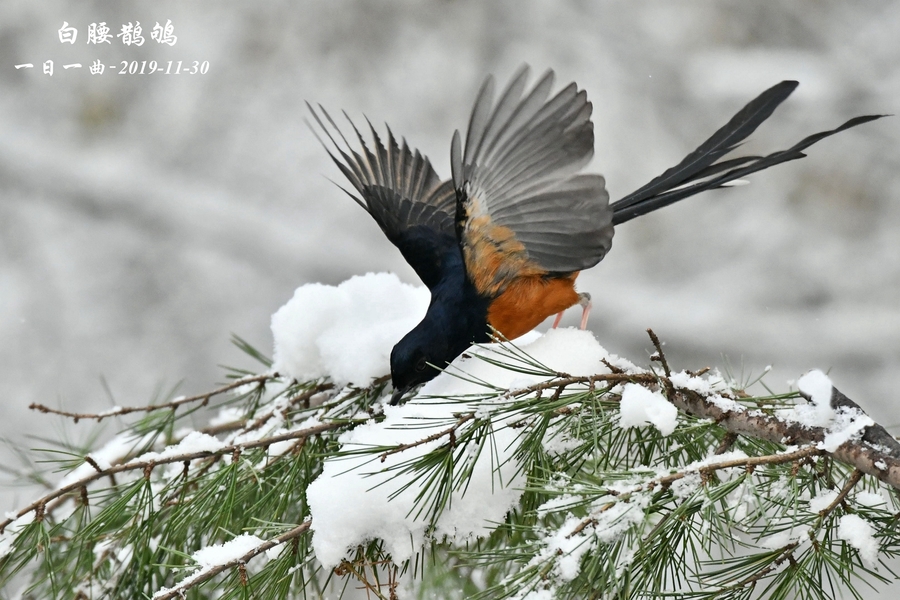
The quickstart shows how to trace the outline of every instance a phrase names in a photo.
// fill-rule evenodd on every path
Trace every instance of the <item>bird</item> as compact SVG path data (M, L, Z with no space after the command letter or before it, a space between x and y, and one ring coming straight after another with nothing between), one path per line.
M610 204L604 176L582 172L595 150L591 102L573 81L551 96L556 74L549 69L529 88L529 66L522 66L495 100L495 78L488 76L478 92L463 141L458 129L451 140L451 178L441 180L427 157L395 136L388 125L384 141L367 118L370 141L344 111L352 133L346 136L325 108L305 103L315 123L306 123L355 191L339 186L368 212L430 291L431 299L424 318L391 349L390 364L393 392L389 404L399 404L412 389L432 379L473 344L516 339L556 313L555 327L566 308L582 306L581 328L585 329L591 305L589 294L576 292L575 283L578 273L599 263L610 250L616 226L699 193L743 183L743 177L775 165L805 157L803 150L827 137L886 115L869 115L853 118L836 128L808 136L790 148L761 156L728 157L798 87L798 81L782 81L761 93L684 159L630 194Z

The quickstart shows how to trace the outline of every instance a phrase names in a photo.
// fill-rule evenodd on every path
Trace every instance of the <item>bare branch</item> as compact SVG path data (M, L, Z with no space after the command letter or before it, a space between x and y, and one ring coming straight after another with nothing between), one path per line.
M209 392L188 397L181 397L163 404L132 407L121 407L100 413L77 413L55 409L39 403L32 403L28 408L47 414L54 414L72 418L76 423L82 419L92 419L100 421L106 418L115 417L138 412L151 412L156 410L167 409L174 410L183 405L195 402L201 402L201 406L205 405L211 398L247 384L257 383L262 384L279 376L276 372L268 374L245 377Z

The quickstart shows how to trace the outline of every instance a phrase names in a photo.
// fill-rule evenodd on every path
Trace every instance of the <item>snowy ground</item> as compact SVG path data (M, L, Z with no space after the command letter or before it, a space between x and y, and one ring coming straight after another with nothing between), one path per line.
M861 113L898 113L900 5L886 1L856 4L807 0L775 4L687 1L611 2L481 2L475 0L380 3L279 2L7 0L0 7L0 351L3 433L26 446L40 445L24 435L58 436L59 425L26 410L31 401L88 410L142 402L180 381L185 394L205 389L223 377L217 364L251 366L227 341L233 331L268 353L270 316L304 282L336 283L368 271L395 271L408 283L416 277L370 219L326 179L340 177L305 125L303 99L389 123L449 176L449 142L453 129L464 127L477 89L487 72L505 80L523 62L557 71L560 83L575 79L593 101L597 152L589 169L605 174L614 200L678 161L757 93L783 78L799 78L801 87L748 144L748 153L779 149ZM641 363L650 352L644 329L651 327L666 341L670 362L678 368L721 366L758 375L770 363L769 385L780 388L814 366L827 371L837 387L899 433L900 417L892 401L900 359L900 120L893 117L817 144L805 160L754 176L751 186L704 195L619 228L609 257L578 280L595 297L591 326L606 349ZM90 75L86 68L63 70L60 65L98 60L118 66L122 60L210 61L206 75ZM102 20L117 32L125 22L141 21L147 42L141 47L86 45L87 25ZM152 25L171 18L179 41L169 48L150 40ZM76 45L60 44L57 32L64 20L80 29ZM39 69L48 58L57 64L52 78ZM99 377L107 380L114 399L107 398ZM36 69L13 69L30 61Z

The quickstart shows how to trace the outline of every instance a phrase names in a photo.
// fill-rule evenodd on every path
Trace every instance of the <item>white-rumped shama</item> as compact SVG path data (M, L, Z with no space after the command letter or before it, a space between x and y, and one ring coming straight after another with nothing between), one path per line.
M425 318L394 346L391 354L392 404L398 403L409 389L431 379L474 343L490 342L495 332L511 340L531 330L549 316L581 303L584 307L582 329L590 306L589 295L576 293L574 285L578 272L598 264L610 249L615 226L705 190L727 187L742 177L780 163L804 157L803 150L826 137L884 115L855 117L837 128L809 136L789 149L762 156L747 156L720 160L752 133L799 84L785 80L762 93L683 160L636 191L611 204L602 175L580 173L594 153L592 105L573 82L550 98L554 75L550 70L526 93L528 67L521 68L495 103L493 77L487 77L476 99L463 144L457 130L451 144L452 179L441 181L427 158L396 139L388 127L386 145L371 126L371 145L350 120L360 147L356 151L325 110L308 108L335 151L319 138L334 161L362 198L349 193L374 219L432 293Z

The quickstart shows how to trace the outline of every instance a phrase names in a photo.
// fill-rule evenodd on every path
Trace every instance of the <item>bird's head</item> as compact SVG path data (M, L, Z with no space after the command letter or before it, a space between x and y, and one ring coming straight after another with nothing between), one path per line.
M451 352L447 340L447 333L429 324L426 319L399 341L394 347L391 354L391 373L394 390L390 403L394 405L400 402L404 394L414 387L435 378L445 366L458 355Z

